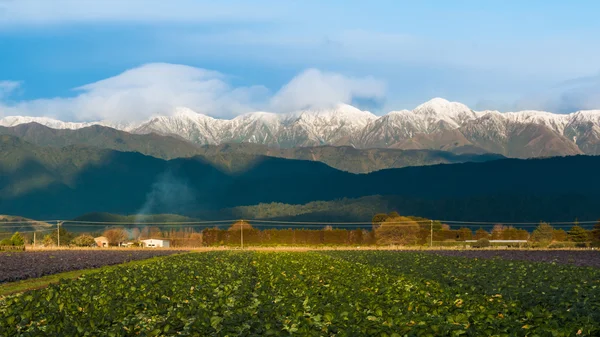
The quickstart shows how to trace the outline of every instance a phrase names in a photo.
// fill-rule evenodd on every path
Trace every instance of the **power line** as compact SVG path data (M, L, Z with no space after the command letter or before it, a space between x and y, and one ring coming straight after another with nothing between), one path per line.
M18 231L20 234L25 233L37 233L51 231L55 230L54 228L51 228L47 229L40 230L26 231Z
M477 224L500 225L540 225L540 223L546 223L555 225L566 224L594 224L598 222L598 220L594 221L584 221L562 222L547 222L543 221L539 222L500 222L502 221L494 222L489 222L481 221L477 222L473 221L464 221L442 220L436 220L441 222L450 224L454 223L469 224Z
M126 224L133 225L170 225L193 224L202 224L227 223L236 222L240 219L232 219L230 220L224 220L202 221L183 221L179 222L175 221L155 222L147 222L125 221L93 221L71 220L60 220L64 224L70 224L68 223L77 224L112 224L119 225L117 224L126 225Z
M19 221L0 222L0 229L19 228L26 226L46 226L55 227L59 222L70 227L101 227L97 225L118 226L170 226L195 227L232 224L241 220L237 219L229 219L227 220L211 220L189 221L138 222L112 221L55 220L37 221L33 220ZM455 226L465 225L471 227L475 226L488 227L499 225L506 227L519 226L520 228L527 227L535 227L539 226L541 222L505 222L475 221L441 220L405 220L403 221L383 221L379 224L395 225L428 224L433 221L439 224L447 224ZM255 219L246 221L258 226L269 227L282 227L293 225L328 226L344 226L348 227L357 226L371 226L374 222L346 222L314 221L293 221L279 220ZM596 224L599 221L575 221L571 222L545 222L553 226L568 225L578 225L584 227Z

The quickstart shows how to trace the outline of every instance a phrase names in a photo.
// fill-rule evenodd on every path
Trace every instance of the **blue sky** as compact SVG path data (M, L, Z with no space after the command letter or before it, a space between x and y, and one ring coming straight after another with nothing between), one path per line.
M440 97L462 102L476 109L544 109L556 112L600 108L600 22L596 17L600 10L600 3L593 1L398 1L292 1L255 1L127 0L0 0L0 115L18 114L45 115L65 119L82 120L108 118L144 118L175 105L184 105L213 116L226 117L253 110L281 111L345 101L379 113L413 107L431 98Z

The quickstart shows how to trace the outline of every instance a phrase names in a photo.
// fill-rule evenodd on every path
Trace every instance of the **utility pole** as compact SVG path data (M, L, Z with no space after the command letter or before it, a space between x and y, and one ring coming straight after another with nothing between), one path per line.
M430 247L432 247L433 243L433 220L430 220Z
M34 230L33 241L33 246L35 249L36 241L36 233Z
M243 251L244 246L243 245L243 226L244 222L242 219L241 223L241 227L240 225L241 231L241 248Z
M57 222L57 246L60 247L60 227L62 223L62 222L58 221L60 222Z

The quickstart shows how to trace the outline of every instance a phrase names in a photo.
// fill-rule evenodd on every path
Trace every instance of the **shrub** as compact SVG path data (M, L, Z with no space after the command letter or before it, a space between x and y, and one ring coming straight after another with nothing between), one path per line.
M48 234L44 236L43 240L43 244L45 247L52 246L56 243L55 242L53 238L52 239L52 235Z
M576 247L576 244L573 242L554 242L549 245L548 248L572 248Z
M13 244L12 240L10 238L6 238L0 241L0 246L12 246Z
M492 246L489 240L490 239L485 238L481 238L477 240L473 246L475 248L484 248Z
M11 238L10 240L12 241L12 245L17 246L23 246L24 244L24 239L20 233L19 232L15 232Z
M74 238L72 242L77 246L84 247L94 246L96 245L95 241L93 237L89 235L83 234Z

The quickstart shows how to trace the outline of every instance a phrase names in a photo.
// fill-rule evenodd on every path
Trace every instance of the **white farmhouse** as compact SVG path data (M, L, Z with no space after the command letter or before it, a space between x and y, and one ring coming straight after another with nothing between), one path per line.
M158 247L170 247L170 240L168 239L148 239L144 240L141 240L143 247L157 248Z
M100 236L100 237L93 238L95 242L98 247L107 247L109 246L109 242L107 238L103 236Z

